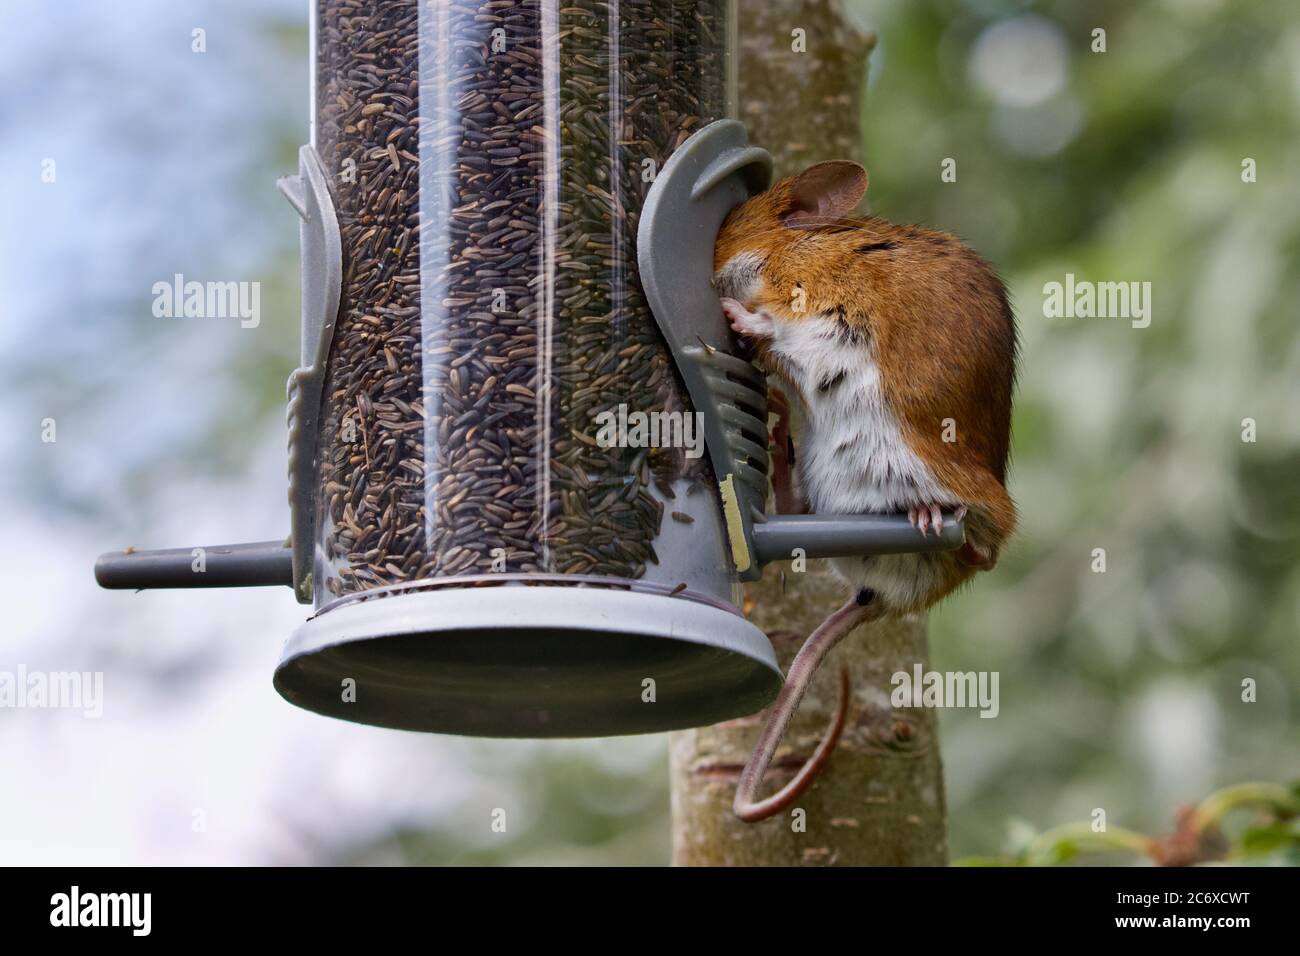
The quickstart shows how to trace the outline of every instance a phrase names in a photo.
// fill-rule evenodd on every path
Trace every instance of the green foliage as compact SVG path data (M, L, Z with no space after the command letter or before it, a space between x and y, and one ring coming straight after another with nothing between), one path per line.
M1202 863L1223 863L1239 865L1297 865L1300 861L1300 782L1286 787L1273 784L1238 784L1213 793L1194 808L1186 808L1178 814L1174 832L1165 837L1150 837L1117 827L1098 828L1086 823L1069 823L1038 834L1024 821L1013 821L1009 827L1005 856L974 856L955 861L959 866L1050 866L1067 864L1082 856L1117 851L1135 860L1146 858L1163 865L1192 865ZM1250 820L1227 829L1225 819L1243 809L1254 811ZM1124 857L1111 852L1105 862L1124 862Z
M1007 278L1018 313L1022 350L1010 487L1021 510L1021 532L997 567L932 615L932 665L942 670L999 670L1003 708L995 721L957 710L941 715L955 856L996 847L1009 816L1046 828L1060 820L1087 818L1097 807L1148 832L1168 824L1169 808L1231 781L1293 774L1300 765L1296 688L1300 686L1300 494L1300 352L1295 305L1300 289L1300 195L1295 188L1300 10L1291 4L1142 2L1050 3L862 2L852 6L880 36L864 117L872 213L952 230L976 247ZM1145 330L1120 319L1051 319L1043 315L1043 286L1070 273L1094 281L1151 281L1154 318ZM1092 29L1107 30L1107 52L1091 53ZM944 158L957 161L956 183L939 179ZM1094 548L1105 548L1107 572L1091 571ZM1243 183L1241 163L1256 160L1257 182ZM1241 440L1246 418L1256 421L1257 441ZM1256 684L1255 702L1242 700L1247 678Z
M454 808L423 825L404 828L355 853L347 862L417 865L599 865L666 862L668 854L667 776L663 754L654 739L622 739L594 742L466 742L465 755L475 779L471 791ZM491 809L504 809L504 828L493 829Z

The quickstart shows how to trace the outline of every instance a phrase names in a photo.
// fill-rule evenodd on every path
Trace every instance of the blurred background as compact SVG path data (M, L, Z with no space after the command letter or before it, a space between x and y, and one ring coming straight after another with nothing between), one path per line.
M101 550L269 539L286 528L283 386L298 351L297 217L274 189L310 133L306 0L63 2L6 0L0 10L0 361L0 524L13 532L0 560L6 607L0 670L103 671L104 715L0 708L0 863L666 863L669 852L665 737L550 743L469 740L388 732L319 718L283 703L269 680L283 639L305 615L286 590L108 593L95 588L90 567ZM1288 781L1300 772L1300 322L1300 9L1288 4L1190 0L1037 3L1008 0L852 0L852 14L879 35L864 109L872 213L958 232L1003 272L1017 304L1023 351L1011 482L1023 528L996 571L931 614L932 667L1001 672L1001 719L955 710L941 714L953 857L1004 852L1027 834L1106 809L1110 823L1150 833L1169 829L1175 807L1240 780ZM261 282L261 324L154 318L152 285L180 272L188 278ZM1145 330L1118 319L1045 319L1042 286L1066 276L1153 283L1153 320ZM508 811L508 833L491 832L491 809ZM944 158L957 159L957 182L939 181ZM1106 53L1091 52L1093 28L1106 28ZM1243 679L1257 682L1257 702L1242 702ZM1244 159L1255 160L1257 182L1242 182ZM195 28L205 30L206 52L191 52ZM1106 573L1093 572L1095 548L1106 549ZM1255 421L1256 441L1243 442L1243 418ZM50 418L58 440L41 441Z

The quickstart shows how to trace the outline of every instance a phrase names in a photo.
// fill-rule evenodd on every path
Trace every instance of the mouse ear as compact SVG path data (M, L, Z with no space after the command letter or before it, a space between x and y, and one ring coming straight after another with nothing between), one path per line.
M866 169L857 162L838 160L818 163L810 167L796 177L790 187L788 209L780 216L784 224L792 228L810 228L847 215L856 207L867 190L868 178Z

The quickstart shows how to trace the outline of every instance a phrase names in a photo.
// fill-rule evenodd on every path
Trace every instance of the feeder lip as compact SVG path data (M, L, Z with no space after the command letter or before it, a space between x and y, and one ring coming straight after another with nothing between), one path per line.
M273 683L289 702L327 716L395 729L493 737L594 737L657 732L701 726L754 713L771 702L783 681L771 644L762 632L735 610L683 596L640 592L624 587L531 586L515 583L491 587L457 587L373 596L320 613L303 624L288 641ZM341 681L354 679L358 692L352 699L340 693Z

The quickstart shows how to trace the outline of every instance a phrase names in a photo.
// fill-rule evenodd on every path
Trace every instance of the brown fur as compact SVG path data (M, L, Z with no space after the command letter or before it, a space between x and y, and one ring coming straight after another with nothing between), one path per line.
M951 234L869 218L845 218L865 189L865 173L858 191L839 189L814 206L799 182L824 163L798 176L789 177L733 210L722 225L715 253L715 269L743 250L764 256L759 297L749 305L785 319L799 320L791 306L797 287L803 290L807 308L801 315L833 314L873 344L886 400L902 425L908 445L929 467L936 478L969 506L968 534L984 555L966 556L964 566L993 566L1001 543L1015 530L1017 513L1005 487L1017 345L1012 314L1002 282L981 258ZM955 420L956 442L945 443L942 439L944 418Z

